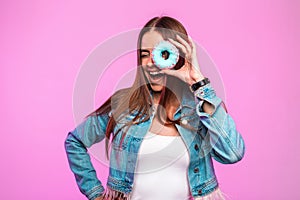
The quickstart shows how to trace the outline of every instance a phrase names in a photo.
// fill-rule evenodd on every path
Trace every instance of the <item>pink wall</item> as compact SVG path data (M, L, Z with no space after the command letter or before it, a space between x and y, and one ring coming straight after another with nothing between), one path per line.
M185 1L180 5L171 0L159 1L149 1L120 2L112 1L104 3L100 1L52 1L47 3L40 1L1 1L0 6L0 53L1 123L2 137L0 146L2 161L0 175L2 177L0 199L82 199L86 198L80 194L68 165L63 145L67 132L76 125L73 115L72 105L74 84L82 63L95 47L112 36L131 29L140 27L149 19L157 15L164 14L177 18L183 23L196 41L204 47L217 66L225 87L227 108L236 122L238 129L245 139L247 151L243 161L233 165L222 165L215 162L216 172L223 191L232 199L300 199L299 187L300 175L299 167L300 159L299 144L300 140L298 124L296 120L300 110L298 105L300 101L299 80L300 50L299 1L270 0L258 1ZM101 85L104 91L103 95L95 94L95 108L105 100L111 89L108 85ZM107 174L107 169L93 157L93 162L104 184ZM124 63L124 67L132 68L132 63ZM112 77L112 81L117 81L117 77ZM86 114L91 110L85 110Z

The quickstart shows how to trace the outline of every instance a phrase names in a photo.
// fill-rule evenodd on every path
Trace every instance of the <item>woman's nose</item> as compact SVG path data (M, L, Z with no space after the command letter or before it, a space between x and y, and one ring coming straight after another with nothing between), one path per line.
M149 58L147 64L148 66L152 66L154 63L154 61L152 55L150 53Z

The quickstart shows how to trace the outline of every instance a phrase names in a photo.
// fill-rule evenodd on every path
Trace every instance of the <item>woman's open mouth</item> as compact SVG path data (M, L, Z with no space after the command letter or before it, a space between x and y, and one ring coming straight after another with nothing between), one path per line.
M163 78L165 75L164 74L159 72L160 71L152 71L154 72L148 71L149 76L151 80L156 82Z

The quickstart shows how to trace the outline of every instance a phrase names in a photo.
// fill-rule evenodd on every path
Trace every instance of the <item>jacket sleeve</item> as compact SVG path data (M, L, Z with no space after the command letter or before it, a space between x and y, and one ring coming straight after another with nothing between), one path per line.
M210 82L204 86L201 87L194 92L195 97L199 100L196 107L196 111L199 116L201 121L207 128L207 134L209 134L210 145L212 146L211 153L212 157L217 161L224 164L228 164L235 163L239 161L243 158L245 151L245 144L241 134L237 131L235 123L232 117L230 116L222 105L223 101L216 94ZM204 112L202 108L204 101L206 101L211 104L212 104L214 108L211 114Z
M104 188L102 185L101 181L99 181L96 175L96 172L91 162L89 154L87 152L87 147L89 147L96 143L97 143L104 139L105 135L106 128L109 116L107 115L95 116L89 116L82 122L73 130L69 132L65 140L64 145L68 160L71 171L73 172L75 176L76 182L80 190L89 200L93 200L104 192Z

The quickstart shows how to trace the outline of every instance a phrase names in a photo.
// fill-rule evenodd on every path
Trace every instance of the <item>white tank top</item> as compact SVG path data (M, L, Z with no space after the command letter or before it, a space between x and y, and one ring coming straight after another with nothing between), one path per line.
M182 136L164 136L149 132L148 132L142 142L137 159L137 165L135 171L133 189L130 200L171 200L175 199L186 200L191 198L187 174L189 162L189 155L186 147L181 137Z

